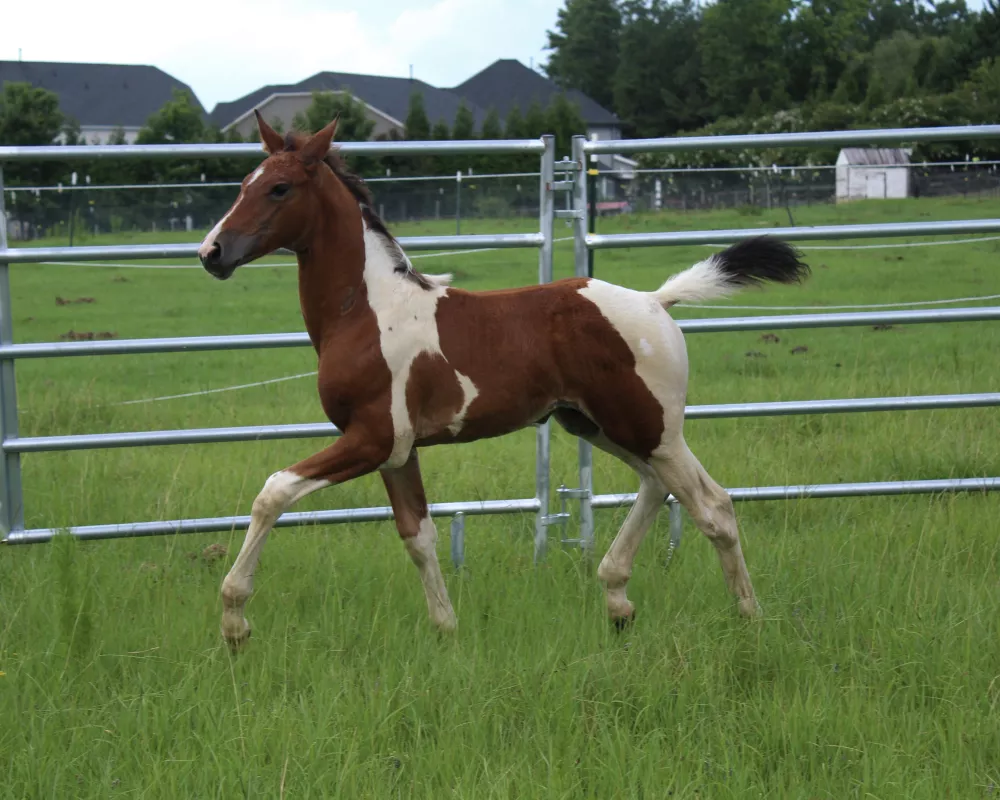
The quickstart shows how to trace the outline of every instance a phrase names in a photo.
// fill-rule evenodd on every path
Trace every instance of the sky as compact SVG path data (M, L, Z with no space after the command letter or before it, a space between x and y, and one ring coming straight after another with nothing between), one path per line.
M144 64L156 66L190 86L207 111L218 102L234 100L266 84L295 83L323 70L408 77L412 64L413 76L438 87L453 87L500 58L513 58L537 66L546 60L546 31L553 28L563 0L282 0L171 0L162 4L136 0L46 0L42 3L5 2L0 33L0 60L17 60L19 47L23 61L43 61Z

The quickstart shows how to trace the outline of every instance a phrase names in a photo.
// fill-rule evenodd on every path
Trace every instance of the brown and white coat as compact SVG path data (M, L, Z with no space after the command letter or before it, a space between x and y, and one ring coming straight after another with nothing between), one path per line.
M496 437L554 416L564 427L627 462L641 478L637 501L599 567L611 616L617 623L631 619L635 609L624 593L636 551L668 492L676 496L717 549L727 583L744 615L755 614L757 605L741 549L731 500L689 451L682 434L688 367L683 335L667 311L674 303L722 296L751 283L800 281L808 272L793 249L781 241L763 237L739 243L673 277L655 292L639 292L595 279L569 279L542 286L476 293L450 287L448 278L419 274L371 208L369 192L330 149L336 122L309 138L292 133L283 139L257 117L267 159L245 181L231 210L204 240L199 252L205 268L219 279L229 278L237 267L284 246L297 252L301 311L319 361L318 389L323 410L344 435L316 455L271 475L253 504L252 520L240 554L223 583L223 635L231 645L240 645L250 633L243 611L263 542L279 516L309 492L379 470L402 538L420 572L432 622L444 631L457 625L436 555L436 527L429 515L417 459L417 447Z

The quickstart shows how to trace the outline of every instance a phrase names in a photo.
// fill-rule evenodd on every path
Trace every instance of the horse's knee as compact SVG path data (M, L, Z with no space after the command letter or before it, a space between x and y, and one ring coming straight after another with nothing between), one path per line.
M701 529L717 548L729 550L739 543L738 532L734 508L731 497L721 489L707 501L705 507L701 510L702 522Z
M221 595L224 608L228 609L239 608L243 605L249 596L250 592L244 582L227 575L223 582L221 589Z
M403 542L412 561L419 567L425 565L432 557L436 559L437 529L432 517L428 516L419 521L410 535L405 535L400 527L400 533L403 538Z
M597 571L598 579L605 584L612 587L624 585L629 580L630 576L631 570L614 560L610 558L608 553L602 560Z
M253 502L252 513L254 517L265 518L280 516L290 503L294 495L292 487L302 479L287 470L282 470L273 474L269 477Z

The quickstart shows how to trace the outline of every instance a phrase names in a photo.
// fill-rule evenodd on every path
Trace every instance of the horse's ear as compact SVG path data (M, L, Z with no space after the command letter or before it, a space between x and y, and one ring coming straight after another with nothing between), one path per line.
M333 121L308 139L301 148L301 156L306 165L311 165L326 158L336 131L339 119L339 115Z
M282 150L284 146L284 139L266 123L258 110L254 109L263 149L269 156Z

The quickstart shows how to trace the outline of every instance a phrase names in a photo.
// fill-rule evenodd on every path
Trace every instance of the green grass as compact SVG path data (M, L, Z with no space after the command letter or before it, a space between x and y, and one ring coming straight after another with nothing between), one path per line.
M0 797L623 797L958 798L995 796L1000 785L1000 497L972 495L746 503L737 508L748 564L766 615L759 625L737 619L711 546L687 522L684 542L666 573L666 514L641 548L628 594L638 607L638 622L622 636L609 629L594 564L555 546L543 566L531 564L531 517L469 519L466 570L446 575L460 621L458 636L442 641L430 631L419 580L390 523L276 531L267 542L248 612L255 633L246 652L232 659L218 637L218 587L244 532L5 548L0 560ZM996 391L1000 330L991 322L775 332L780 342L761 341L761 332L689 335L692 403ZM17 365L22 436L322 420L312 379L145 405L114 406L119 401L253 382L314 369L309 350L284 350L23 361ZM689 422L688 442L713 476L726 486L1000 475L997 410L979 409ZM17 341L52 341L68 331L115 331L120 338L301 330L293 268L246 270L222 284L200 272L25 265L10 268ZM310 440L36 455L23 459L28 527L244 514L267 475L313 452L321 442ZM740 294L733 304L830 305L997 294L998 241L942 247L806 252L815 274L806 285ZM424 451L423 472L432 502L533 495L533 433L527 430L496 441ZM797 225L1000 216L997 201L910 201L796 209ZM532 283L538 271L535 253L506 251L419 261L427 271L455 270L459 286L478 289ZM598 252L597 275L636 288L652 288L711 249L686 248ZM785 226L784 210L754 216L725 211L599 220L600 231ZM386 504L380 481L372 476L306 498L302 509ZM553 439L553 481L574 485L576 441L559 432ZM615 461L596 455L597 491L635 491L635 481ZM619 510L597 512L600 555L625 515ZM529 221L463 224L463 232L528 230ZM557 275L571 274L571 245L557 244ZM448 233L444 224L398 226L399 234ZM718 315L718 310L677 308L677 318ZM230 548L220 561L201 555L214 542ZM56 305L56 298L94 297L91 304ZM447 523L441 521L440 555L447 562Z

